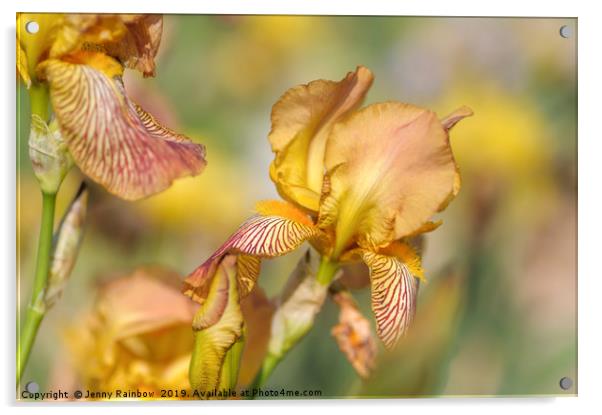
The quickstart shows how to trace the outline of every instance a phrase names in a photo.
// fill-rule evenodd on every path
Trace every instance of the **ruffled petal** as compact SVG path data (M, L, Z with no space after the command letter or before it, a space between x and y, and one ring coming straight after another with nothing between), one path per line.
M449 131L460 121L465 118L473 115L473 111L467 106L462 106L441 120L441 124L448 134L448 141L449 139ZM443 211L456 196L459 192L461 187L461 177L459 168L454 157L455 170L454 185L452 190L446 199L439 205L438 211Z
M243 316L240 308L235 269L235 257L227 256L219 263L215 276L212 280L207 299L198 311L193 322L193 327L195 331L195 342L189 372L191 387L195 390L203 392L213 391L219 387L223 363L227 352L242 335L243 323Z
M185 279L184 293L198 302L202 303L207 294L207 285L214 273L218 262L225 254L238 254L237 267L237 277L239 282L240 296L244 297L253 287L258 276L260 268L260 258L271 258L291 252L298 247L305 241L318 235L319 231L304 214L288 203L282 202L270 201L259 206L258 210L262 214L251 217L206 261Z
M154 14L119 15L109 14L68 14L65 15L54 36L48 53L50 58L60 58L80 50L92 52L100 52L117 59L127 68L138 70L146 76L154 76L155 70L155 64L154 59L158 51L162 34L163 24L162 15Z
M417 230L435 213L440 205L453 190L456 170L446 131L433 112L407 104L388 102L369 106L355 113L346 120L335 125L328 141L325 158L327 171L318 225L322 227L334 226L336 230L335 256L339 254L355 239L363 246L374 250Z
M45 61L39 71L49 80L52 103L64 137L76 164L88 176L105 187L108 191L124 199L134 200L149 196L165 189L177 178L198 175L206 165L204 146L193 142L187 138L159 125L154 118L146 113L127 98L120 76L120 65L112 59L101 54L79 54L77 63L53 59Z
M331 126L360 105L373 80L372 73L366 68L360 66L339 82L322 80L318 80L289 89L272 108L272 127L269 138L275 158L270 168L270 175L282 197L304 208L317 212L324 169L324 153Z
M416 308L417 282L406 265L396 257L376 253L365 250L362 258L370 270L372 309L375 315L378 336L383 342L387 348L392 348L408 329L414 317Z

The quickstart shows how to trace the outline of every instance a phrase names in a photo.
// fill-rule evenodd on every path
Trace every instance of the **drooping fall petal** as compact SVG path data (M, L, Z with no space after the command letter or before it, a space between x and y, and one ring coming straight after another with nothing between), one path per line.
M392 348L407 330L413 320L416 308L417 282L406 265L396 257L379 254L366 250L363 254L363 259L370 270L372 308L375 316L378 335L387 348Z
M271 258L285 254L297 248L305 241L318 235L319 231L304 214L286 202L270 201L259 204L258 209L260 214L250 218L206 261L194 271L185 281L184 293L198 302L202 302L207 293L207 285L216 270L216 265L223 256L229 253L238 254L237 263L237 275L241 298L247 295L253 287L260 270L260 258Z
M236 277L235 257L227 256L220 261L211 284L207 298L195 316L193 327L195 331L195 343L189 371L191 387L196 390L206 392L216 390L220 384L220 378L225 357L230 348L235 344L242 334L243 324L243 316L240 308ZM207 313L211 314L210 318L204 317Z
M345 116L360 105L373 80L372 73L366 68L360 66L339 82L322 80L318 80L289 89L272 108L272 127L269 138L275 158L270 168L270 175L282 197L302 207L317 212L324 169L324 155L327 139L333 124Z
M129 100L119 77L121 70L119 64L111 58L97 53L81 53L76 63L53 59L45 61L41 67L41 72L49 80L52 103L64 137L75 162L84 173L116 195L129 200L136 200L164 190L177 178L198 175L206 164L204 146L194 143L184 136L176 134L160 125L150 116Z
M327 172L319 220L319 227L335 225L337 238L334 255L339 255L355 236L361 246L374 249L407 235L418 229L431 217L453 189L455 177L455 165L445 130L433 112L407 104L388 102L366 107L334 126L327 144L325 160Z
M370 374L375 364L377 349L376 343L371 332L370 323L362 314L348 291L338 291L332 295L334 302L340 307L339 318L339 323L332 328L331 333L335 339L340 349L345 355L356 371L363 378L367 378Z
M52 256L47 289L45 293L45 303L48 308L52 307L61 296L67 281L74 267L78 254L79 248L83 235L87 209L88 191L83 184L75 198L69 207L61 223L55 236L54 251Z

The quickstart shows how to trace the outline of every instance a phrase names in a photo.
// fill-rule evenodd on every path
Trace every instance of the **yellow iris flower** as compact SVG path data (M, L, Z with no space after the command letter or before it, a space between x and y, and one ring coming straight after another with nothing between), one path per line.
M124 199L135 200L164 190L177 178L199 174L206 164L204 147L162 126L126 95L122 75L125 68L137 69L146 76L154 75L155 67L154 59L159 47L163 24L161 15L26 14L22 13L17 15L17 71L32 95L32 112L47 122L47 101L45 97L49 94L54 114L59 125L61 134L74 161L85 174L102 185L110 192ZM29 33L25 26L30 22L37 22L40 29L37 33Z
M372 304L378 335L387 347L392 347L406 331L414 316L417 290L417 278L423 278L419 257L406 238L434 229L438 225L428 221L432 216L446 207L460 188L459 173L450 146L449 131L458 121L473 114L469 108L462 107L441 120L433 111L394 101L374 104L358 110L373 80L371 71L361 66L340 81L317 80L288 90L273 107L269 138L275 157L270 167L270 175L284 201L264 201L257 205L257 215L250 218L205 262L186 279L184 293L203 305L194 327L200 333L210 327L213 333L212 344L221 350L213 364L220 365L229 349L240 336L241 316L232 319L238 297L243 298L253 289L259 273L261 259L287 254L308 240L323 257L319 269L336 268L342 263L362 260L370 270ZM318 271L317 279L324 287L329 285L335 273ZM213 387L220 379L213 378ZM198 382L205 388L208 382Z

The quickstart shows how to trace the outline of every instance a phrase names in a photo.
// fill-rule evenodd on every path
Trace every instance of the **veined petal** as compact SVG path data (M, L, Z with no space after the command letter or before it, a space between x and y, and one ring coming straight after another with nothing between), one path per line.
M392 348L408 329L414 317L416 308L417 282L406 265L396 257L380 254L365 250L362 258L370 270L372 307L376 319L377 333L387 348Z
M291 205L284 202L271 201L267 203L260 204L258 210L261 214L250 218L206 261L194 271L185 281L184 293L198 302L202 302L206 294L207 283L215 272L216 263L225 255L229 253L239 255L237 261L237 275L241 298L248 294L253 287L260 270L260 258L270 258L282 255L292 251L301 245L305 241L318 235L319 231L304 214Z
M217 271L211 283L207 300L199 310L194 320L193 327L196 331L195 336L195 344L191 360L189 376L192 389L200 391L212 391L219 386L223 362L227 352L242 335L243 321L243 316L240 308L235 269L235 258L231 256L226 256L217 267ZM207 313L212 314L209 319L204 318Z
M344 354L358 374L363 378L367 378L370 374L375 364L377 349L376 343L373 337L369 321L363 316L349 292L345 291L338 291L331 296L340 309L339 316L339 323L332 328L331 333L335 339L342 353Z
M275 158L270 168L270 175L282 197L304 208L317 212L324 170L324 155L327 139L332 125L360 105L373 80L372 74L367 68L359 66L355 72L351 72L340 82L322 80L318 80L289 89L272 108L272 126L269 138Z
M335 226L337 239L334 254L339 255L355 237L360 245L374 250L415 231L434 214L453 189L456 169L446 131L433 112L407 104L388 102L366 107L334 126L328 141L325 158L327 171L327 178L320 210L319 227Z
M183 135L179 135L159 125L154 118L147 114L127 97L119 74L119 64L111 58L100 54L79 54L77 63L53 59L45 61L41 66L40 70L50 83L51 100L64 137L75 162L84 173L103 186L110 192L124 199L134 200L149 196L165 189L177 178L198 175L206 165L204 146L193 142ZM116 76L112 79L108 74Z

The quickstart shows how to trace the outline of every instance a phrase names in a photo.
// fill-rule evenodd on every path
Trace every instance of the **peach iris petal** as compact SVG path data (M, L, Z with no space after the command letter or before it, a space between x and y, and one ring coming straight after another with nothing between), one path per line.
M258 276L261 258L270 258L286 254L294 250L307 240L318 235L318 229L313 226L306 217L293 206L282 202L262 203L260 210L261 214L251 217L206 261L185 279L184 293L198 302L202 303L207 294L207 286L216 271L216 266L223 257L228 254L237 254L237 275L241 298L245 296L253 287Z
M319 227L335 226L337 239L333 254L337 257L354 239L363 247L375 249L407 235L419 228L431 217L453 189L455 177L455 165L446 132L433 112L407 104L389 102L367 106L335 126L328 141L325 159L327 171L327 180L320 210Z
M108 191L124 199L134 200L149 196L165 189L177 178L200 174L206 164L204 146L196 143L161 126L127 97L120 78L118 64L110 58L100 54L91 54L81 57L86 64L74 63L53 59L45 61L40 72L49 80L52 103L64 137L76 164L88 176L105 187ZM116 74L112 79L106 73Z
M317 212L322 184L324 169L324 153L328 136L333 125L360 105L373 80L372 74L367 68L359 66L355 72L351 72L340 82L322 80L318 80L289 89L272 108L272 127L269 138L275 158L270 168L270 175L282 197L304 208Z

